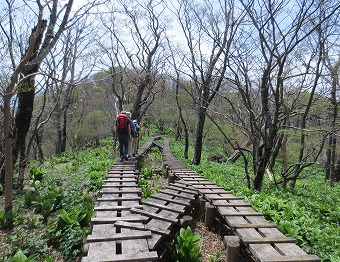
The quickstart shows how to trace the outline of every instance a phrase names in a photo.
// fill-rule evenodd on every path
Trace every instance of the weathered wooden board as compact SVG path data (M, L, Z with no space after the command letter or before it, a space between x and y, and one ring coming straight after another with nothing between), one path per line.
M157 219L174 223L176 223L178 219L177 219L170 217L162 216L161 214L157 213L151 213L151 212L140 209L135 208L131 208L130 212L140 214L142 215L153 218L157 218Z
M110 205L102 205L94 207L94 210L97 211L116 211L129 210L133 207L140 208L144 207L142 205L124 206L126 205L122 206L114 205L117 203L114 203Z
M144 216L132 215L131 216L119 217L94 217L91 219L91 223L96 224L101 224L114 223L118 221L138 222L146 222L148 218Z
M82 262L139 262L156 261L158 260L158 256L156 251L151 251L150 253L146 240L140 240L145 241L145 245L148 247L144 250L136 251L137 247L140 246L138 241L134 240L132 245L135 247L135 251L127 254L116 254L116 246L111 244L113 242L105 242L91 243L89 246L88 256L82 258ZM125 243L125 240L121 246L131 245L131 243Z
M266 228L276 227L276 225L265 220L262 215L258 216L251 216L247 217L239 216L233 216L225 217L225 221L226 221L228 226L234 229L243 228L261 228L268 227ZM254 218L256 218L252 221L250 221Z
M180 214L184 213L185 210L183 206L176 206L166 205L160 204L154 201L141 201L141 203L145 206L150 206L159 208L159 209L172 211L172 212Z
M105 188L99 191L101 192L99 193L104 194L117 194L126 193L124 194L129 193L140 193L141 191L141 189L139 188L129 188L125 189L124 187L124 189L122 188L121 190L113 188Z
M238 228L237 230L236 228L236 233L245 244L262 243L292 243L296 242L296 239L284 236L277 228L257 228L259 229L251 228Z
M322 260L315 255L308 255L300 248L296 244L290 243L286 243L284 244L273 244L275 245L267 244L250 244L249 247L250 250L260 262L319 262ZM288 253L283 253L282 249L286 251Z
M138 239L150 238L153 236L152 235L151 231L129 231L131 232L123 233L118 233L110 235L105 235L97 236L89 235L86 240L88 242L86 243L93 242L97 242L112 241Z
M190 205L190 198L189 200L178 196L169 195L164 193L160 193L153 195L153 198L156 199L163 200L167 202L168 203L174 203L179 205L188 206Z
M166 194L166 195L175 196L190 200L192 200L196 197L194 195L183 192L179 191L181 190L164 189L162 190L160 190L160 192Z

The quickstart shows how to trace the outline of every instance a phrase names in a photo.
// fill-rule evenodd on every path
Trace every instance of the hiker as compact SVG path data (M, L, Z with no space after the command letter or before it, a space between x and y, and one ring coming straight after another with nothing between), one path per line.
M121 161L128 160L128 156L129 142L131 139L131 125L130 120L129 120L125 111L122 111L117 117L115 125L115 140L117 140L118 138L119 143L120 155Z
M131 130L130 133L130 138L128 142L128 157L130 158L132 155L132 139L133 141L132 134L133 132L132 127L131 112L126 112L127 118L129 122L130 130Z
M140 130L140 126L135 118L133 121L132 119L131 137L132 135L132 155L134 158L138 151L138 146Z

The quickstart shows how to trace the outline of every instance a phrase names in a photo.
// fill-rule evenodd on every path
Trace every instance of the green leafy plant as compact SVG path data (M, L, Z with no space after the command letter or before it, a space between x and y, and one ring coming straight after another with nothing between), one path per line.
M217 252L214 256L210 257L210 262L219 262L221 258L221 253L219 252Z
M15 212L12 210L6 211L2 209L0 209L0 229L3 229L10 228L13 224L16 218Z
M20 250L25 254L31 254L41 255L47 253L48 247L45 245L48 240L46 235L36 235L34 230L27 230L27 228L19 227L13 227L15 228L11 231L11 235L6 239L5 245L7 252L7 254L12 256Z
M83 203L77 207L73 207L70 211L62 210L60 211L56 225L49 233L51 242L57 246L63 253L65 257L71 260L75 258L78 255L82 248L83 240L89 232L89 223L93 214L94 214L92 201L91 196L85 195L83 199Z
M179 233L176 238L174 245L170 246L169 247L169 248L172 253L173 259L177 262L199 262L201 257L199 244L202 240L201 236L197 234L194 234L189 226L185 229L181 228Z
M151 197L154 193L153 188L152 190L153 182L150 180L148 180L143 177L138 180L138 187L141 188L142 192L142 198L147 199Z
M52 214L51 213L59 209L61 205L61 203L64 197L62 188L58 188L54 185L49 185L46 191L42 192L36 196L32 203L35 207L36 212L42 213L41 214L43 218L44 219L42 220L46 222L48 217Z
M28 257L20 250L13 256L14 257L7 259L9 258L4 259L4 262L32 262L36 261L37 255L32 255Z
M141 171L140 169L143 178L146 179L151 179L153 175L154 169L152 168L141 168Z
M29 176L31 180L36 181L42 181L44 177L45 173L45 171L41 168L35 167L33 166L30 170Z
M333 257L331 254L330 258L331 262L340 262L340 258L338 257Z

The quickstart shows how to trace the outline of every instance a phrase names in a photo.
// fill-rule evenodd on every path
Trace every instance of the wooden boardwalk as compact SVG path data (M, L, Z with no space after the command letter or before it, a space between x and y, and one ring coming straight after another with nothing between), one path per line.
M265 220L263 214L256 212L252 209L250 204L244 202L242 197L235 196L230 192L227 191L185 167L171 153L168 139L164 139L163 151L164 153L164 161L171 173L179 179L191 184L194 188L198 190L200 196L213 206L219 215L249 249L257 260L263 262L300 262L304 261L313 262L321 261L319 257L315 255L310 255L305 252L296 244L296 239L284 236L277 228L276 225Z
M137 158L123 163L117 162L109 170L98 201L98 205L95 209L96 213L92 220L92 231L86 240L82 262L117 261L154 261L158 260L157 248L163 237L169 235L172 227L176 224L183 215L189 212L193 202L200 198L212 205L216 213L216 219L221 218L235 233L249 249L257 260L262 262L307 261L311 262L322 261L316 256L307 254L295 244L295 239L287 237L280 233L275 225L266 221L261 213L255 212L248 203L243 202L242 197L238 197L211 182L194 172L188 169L172 155L168 139L163 138L163 144L157 143L158 136L146 142L139 150ZM152 146L157 146L163 151L163 161L170 175L178 178L175 182L151 197L148 201L142 200L140 194L141 192L137 185L139 172L137 168L141 166L143 157Z

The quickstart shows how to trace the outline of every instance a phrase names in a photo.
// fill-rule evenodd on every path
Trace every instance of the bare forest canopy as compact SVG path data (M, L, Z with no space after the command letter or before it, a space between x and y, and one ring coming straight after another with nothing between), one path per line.
M77 150L98 143L99 139L111 135L115 117L120 110L131 110L133 119L138 119L145 131L154 125L160 130L185 141L184 153L187 158L189 141L193 141L195 149L192 164L200 165L203 147L209 145L221 150L224 159L230 161L243 160L248 187L260 190L265 176L269 175L274 184L293 188L297 180L305 176L304 170L314 165L325 167L325 177L332 187L340 171L339 134L339 78L340 58L339 53L340 5L339 1L297 0L272 1L229 0L189 1L131 1L127 0L111 1L33 1L27 2L7 0L0 3L1 113L1 133L0 156L1 182L10 184L14 165L18 164L18 181L23 182L27 160L32 159L43 159L46 155L63 153L67 147Z

